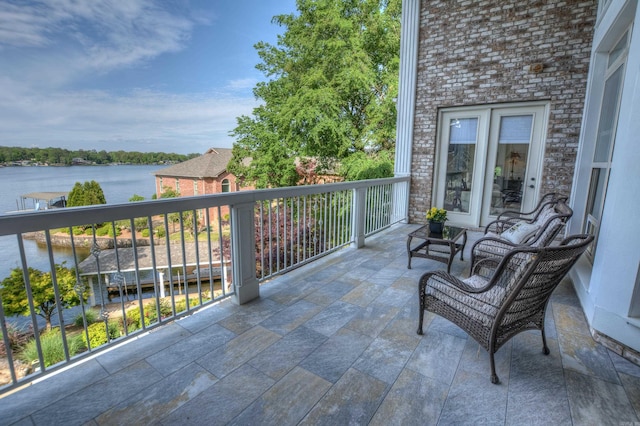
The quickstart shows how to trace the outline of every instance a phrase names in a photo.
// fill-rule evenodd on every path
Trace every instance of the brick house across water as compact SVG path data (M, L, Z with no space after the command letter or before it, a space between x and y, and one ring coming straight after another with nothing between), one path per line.
M239 191L240 187L236 177L227 171L227 165L232 156L232 150L227 148L211 148L202 155L187 161L160 170L155 173L156 179L156 193L158 197L168 189L174 190L182 196L191 196Z
M241 189L239 180L227 170L227 166L232 156L232 150L228 148L210 148L203 155L160 170L155 173L156 193L158 197L169 189L177 192L182 197L214 194L239 191ZM217 216L217 212L212 209L210 213L212 222ZM228 214L228 209L221 209L221 216ZM253 189L253 187L245 187L242 189Z

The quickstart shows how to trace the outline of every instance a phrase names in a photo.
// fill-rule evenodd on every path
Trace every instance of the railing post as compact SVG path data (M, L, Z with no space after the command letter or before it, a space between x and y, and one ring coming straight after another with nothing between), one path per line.
M394 177L400 177L411 176L412 150L414 135L414 123L416 99L416 88L418 64L418 47L420 23L420 0L402 0L402 20L401 27L399 85L397 103L396 141L395 150ZM408 222L410 182L393 184L394 207L393 222L404 220Z
M245 203L231 206L231 252L232 274L232 281L235 291L233 298L234 302L238 304L243 304L259 297L259 284L256 275L255 221L255 203Z
M357 188L353 189L352 228L351 246L357 248L364 247L365 237L365 204L367 187Z

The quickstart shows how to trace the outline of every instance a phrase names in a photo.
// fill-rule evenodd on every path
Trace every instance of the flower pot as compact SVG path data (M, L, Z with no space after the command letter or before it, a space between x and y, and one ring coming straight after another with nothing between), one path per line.
M430 233L443 234L444 222L436 222L430 221L429 223L429 227Z

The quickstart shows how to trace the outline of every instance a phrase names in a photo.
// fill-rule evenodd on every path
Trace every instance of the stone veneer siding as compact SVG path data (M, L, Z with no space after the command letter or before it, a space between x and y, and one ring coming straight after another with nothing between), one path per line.
M550 102L550 108L540 194L554 190L570 194L576 158L590 58L591 45L597 9L597 1L474 0L446 1L422 0L421 4L415 117L412 153L412 177L409 208L409 218L412 223L425 221L424 212L431 206L437 136L438 111L442 108L544 100ZM545 64L541 73L532 72L529 67L537 63Z

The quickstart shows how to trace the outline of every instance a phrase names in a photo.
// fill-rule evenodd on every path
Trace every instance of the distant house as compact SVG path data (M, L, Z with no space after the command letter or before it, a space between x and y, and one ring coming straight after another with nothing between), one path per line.
M298 157L294 160L296 168L296 171L300 177L298 185L310 185L330 183L340 182L344 181L344 178L338 174L334 167L327 167L320 169L320 173L318 167L319 163L318 159L309 157L302 158Z
M156 193L158 197L169 189L176 191L181 197L213 194L238 191L241 189L239 181L235 176L227 171L227 166L232 156L232 150L227 148L211 148L200 156L171 166L160 170L155 173ZM223 215L228 214L228 210L224 209ZM212 221L215 216L211 216ZM244 189L253 189L247 187Z
M190 196L239 191L240 187L236 177L227 171L227 166L232 156L232 150L227 148L211 148L200 156L171 166L160 170L155 173L156 179L156 193L158 197L168 189L174 190L182 196Z
M90 165L93 163L90 161L86 160L82 158L77 157L72 159L72 165Z

